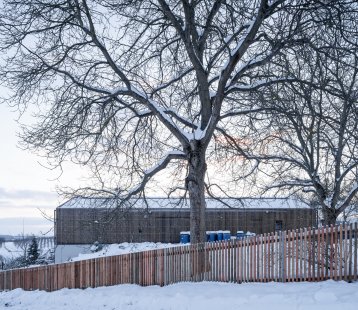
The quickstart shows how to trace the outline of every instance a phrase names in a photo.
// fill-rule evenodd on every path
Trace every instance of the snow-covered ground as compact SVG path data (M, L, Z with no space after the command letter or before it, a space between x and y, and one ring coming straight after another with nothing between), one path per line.
M278 310L297 309L308 310L354 310L358 309L358 283L351 283L327 281L316 283L257 283L235 284L207 282L199 283L181 283L164 287L153 286L147 287L142 287L135 285L122 285L81 290L77 289L64 289L50 293L39 291L28 292L18 289L7 292L0 292L0 309L25 310L56 310L60 309L73 310L86 309L135 310L182 310L186 309L205 310L228 310L233 309Z

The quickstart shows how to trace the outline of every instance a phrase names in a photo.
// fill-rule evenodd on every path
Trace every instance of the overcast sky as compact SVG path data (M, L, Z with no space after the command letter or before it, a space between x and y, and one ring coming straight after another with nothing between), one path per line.
M59 171L51 171L41 166L39 162L45 163L43 159L32 154L28 151L22 150L17 146L19 141L17 135L21 129L16 121L18 118L18 113L4 104L0 104L0 139L1 143L0 154L0 235L7 234L37 234L47 232L53 225L41 215L41 210L45 212L50 216L53 216L53 211L62 200L58 196L56 192L57 186L74 186L76 182L78 173L75 168L70 171L65 171L64 175L58 180L56 180L59 175Z

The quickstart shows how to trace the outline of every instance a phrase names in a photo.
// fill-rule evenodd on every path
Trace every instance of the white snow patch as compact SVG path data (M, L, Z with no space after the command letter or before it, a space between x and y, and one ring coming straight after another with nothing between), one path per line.
M185 153L181 151L175 150L167 153L165 157L164 157L155 165L149 169L145 171L145 174L149 174L151 173L164 163L165 160L171 155L176 155L180 156L185 155Z
M90 288L84 290L78 289L64 289L49 293L42 291L24 291L20 289L6 292L0 292L0 308L16 310L32 309L41 310L58 310L62 309L71 310L85 309L89 310L100 309L123 310L134 309L139 310L158 309L174 310L195 309L216 310L220 309L231 310L243 309L248 310L260 309L271 310L301 309L308 310L334 310L339 309L350 310L357 309L358 291L358 283L351 283L327 281L316 283L251 283L239 284L210 282L194 283L181 283L162 287L156 286L142 287L135 285L119 285L110 287ZM331 299L328 301L323 299L326 297Z
M338 299L335 293L328 291L321 290L317 292L316 292L314 296L314 297L317 302L324 303L336 302Z

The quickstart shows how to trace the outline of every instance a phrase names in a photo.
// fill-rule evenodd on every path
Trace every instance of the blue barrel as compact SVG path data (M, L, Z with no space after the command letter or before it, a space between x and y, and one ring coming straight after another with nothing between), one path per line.
M231 238L231 232L229 231L223 231L223 240L230 240Z
M185 244L190 243L190 232L186 231L182 231L184 232L180 232L180 243Z
M206 234L207 238L207 242L213 242L217 240L217 233L214 231L207 231Z
M236 238L238 239L242 239L246 236L245 235L244 231L237 231Z
M220 241L224 240L223 231L217 231L217 240Z

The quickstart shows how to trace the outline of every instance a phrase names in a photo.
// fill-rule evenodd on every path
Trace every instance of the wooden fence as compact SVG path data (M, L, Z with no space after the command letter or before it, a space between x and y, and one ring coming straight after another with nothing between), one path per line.
M317 229L304 229L266 234L239 240L224 241L184 246L92 259L60 264L10 270L0 272L0 290L20 288L27 290L33 290L37 289L51 291L63 288L80 288L106 286L128 283L143 285L165 285L185 281L196 282L200 281L243 282L257 282L278 281L282 282L301 281L319 281L329 279L351 281L357 281L357 238L358 230L357 223L341 226L333 226Z

